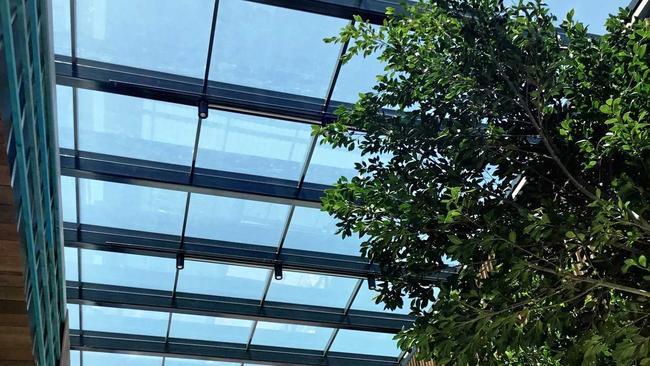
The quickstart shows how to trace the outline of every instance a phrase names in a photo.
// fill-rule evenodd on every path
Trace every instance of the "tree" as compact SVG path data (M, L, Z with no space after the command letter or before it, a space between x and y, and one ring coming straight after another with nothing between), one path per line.
M351 42L344 59L377 52L387 68L372 92L363 94L353 107L339 109L337 122L314 129L331 146L361 149L364 159L355 165L359 175L349 180L343 178L323 197L323 207L338 219L341 236L363 235L362 254L380 266L383 276L377 300L392 308L403 305L401 296L407 293L416 322L397 336L403 349L417 348L420 358L433 359L441 365L612 365L650 365L650 230L648 206L650 195L650 57L647 52L650 35L650 21L631 22L625 10L607 20L608 35L595 37L569 13L559 32L547 7L538 0L506 7L497 0L430 0L407 7L399 14L389 9L384 25L376 28L358 19L329 42ZM458 263L455 278L440 285L430 281L427 276L445 266L445 257Z

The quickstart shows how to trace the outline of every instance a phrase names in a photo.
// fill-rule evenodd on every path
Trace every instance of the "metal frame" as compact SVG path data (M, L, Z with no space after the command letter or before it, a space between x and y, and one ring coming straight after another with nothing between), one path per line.
M338 276L344 276L362 279L372 276L380 277L380 271L377 265L368 263L366 259L359 257L284 248L278 256L274 247L196 238L185 238L184 247L180 247L181 236L176 236L82 224L64 223L64 235L66 247L90 249L114 252L174 258L180 253L184 253L186 259L262 267L273 269L278 262L284 269ZM443 282L455 275L457 268L445 267L423 279L435 282Z
M163 337L139 336L115 333L84 331L83 332L72 330L70 336L71 349L80 350L160 356L165 357L196 358L206 360L254 363L262 363L266 365L339 366L398 366L398 358L333 352L324 357L320 351L314 351L289 348L251 345L248 349L245 344L205 341L171 338L167 340Z
M344 309L266 301L261 306L259 300L228 297L136 288L118 286L67 281L67 295L70 303L132 309L147 310L200 315L282 323L288 323L331 328L386 333L396 333L411 325L413 318L407 315L365 311L350 309L352 300ZM355 293L360 288L358 284Z

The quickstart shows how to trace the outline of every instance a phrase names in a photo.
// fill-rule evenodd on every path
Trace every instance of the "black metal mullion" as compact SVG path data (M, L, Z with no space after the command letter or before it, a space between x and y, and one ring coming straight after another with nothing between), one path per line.
M214 6L213 13L208 50L206 62L205 73L203 82L202 93L206 94L207 90L211 60L212 57L214 40L216 29L216 25L218 14L219 0L214 0Z
M77 63L77 26L76 17L77 19L76 12L76 0L70 0L70 25L71 33L70 37L71 45L71 57L73 65Z
M363 280L359 279L348 300L344 308L343 314L346 315L348 314L354 301L360 290ZM326 356L330 350L333 343L340 329L339 328L334 329L330 338L327 343L323 353L324 356Z

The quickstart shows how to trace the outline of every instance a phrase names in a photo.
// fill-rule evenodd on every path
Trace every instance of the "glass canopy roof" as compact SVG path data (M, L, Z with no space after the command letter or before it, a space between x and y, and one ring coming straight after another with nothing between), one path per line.
M362 158L359 151L329 148L311 135L311 126L329 121L336 105L355 102L360 93L370 91L383 68L376 55L357 57L343 65L340 61L341 46L321 41L336 34L358 14L378 25L386 7L400 2L380 0L325 0L319 1L247 0L53 0L59 143L61 150L63 216L65 231L65 258L73 365L95 366L108 364L178 366L270 364L396 365L405 360L392 335L412 322L408 308L389 311L373 300L377 293L367 285L377 268L358 255L361 238L336 235L336 221L318 208L321 194L341 176L355 176L354 163ZM594 6L592 1L557 1L548 2L560 18L571 7L576 7L578 19L588 22L595 33L602 33L603 10L615 12L620 0ZM208 118L198 118L196 106L204 102L210 106Z

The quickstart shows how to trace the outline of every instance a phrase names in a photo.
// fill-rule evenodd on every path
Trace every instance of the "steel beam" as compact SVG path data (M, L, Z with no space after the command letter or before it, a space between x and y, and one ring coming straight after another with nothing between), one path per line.
M292 365L311 366L398 366L398 358L331 352L326 356L322 356L322 351L318 351L278 347L252 345L247 348L245 344L171 338L165 343L165 337L142 336L114 333L70 330L70 344L72 350L135 354L168 357L193 358L207 360L254 363L282 366Z
M329 275L350 277L364 279L373 276L381 277L380 270L376 264L369 264L364 258L346 255L342 255L285 248L277 256L275 247L187 237L182 251L187 259L235 264L240 265L263 267L273 269L276 263L280 263L285 270L291 270ZM78 225L74 223L64 223L64 238L66 247L70 247L171 258L175 258L181 252L179 236L120 229L91 225ZM438 271L423 279L435 282L444 282L456 273L453 268L443 267Z
M103 306L132 309L191 314L208 316L298 324L323 327L387 333L396 333L412 324L413 319L407 315L354 310L344 313L342 309L268 301L261 305L259 300L226 297L177 292L174 300L172 291L166 291L67 281L67 297L69 303Z
M61 149L60 156L61 174L74 177L145 186L150 187L252 200L315 208L320 208L320 198L328 186L307 183L301 186L295 181L199 168L192 171L189 166L184 166L118 157L110 155L84 152L65 149Z

